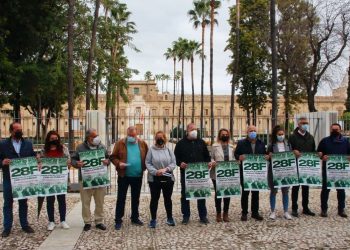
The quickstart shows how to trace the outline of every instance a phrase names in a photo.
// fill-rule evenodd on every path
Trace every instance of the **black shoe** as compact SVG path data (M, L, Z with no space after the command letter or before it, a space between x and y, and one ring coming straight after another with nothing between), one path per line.
M248 219L246 214L242 214L241 217L241 221L247 221Z
M292 215L294 217L299 217L298 212L297 210L292 210L291 216Z
M323 217L328 217L327 211L325 210L321 211L321 212L320 216Z
M307 210L303 210L303 214L310 216L315 216L315 213L308 209Z
M105 225L102 223L98 224L96 226L97 229L103 230L103 231L107 229Z
M9 236L11 231L8 230L4 230L2 233L2 237L5 238Z
M91 228L91 224L85 224L83 230L85 231L89 231Z
M115 230L121 230L122 226L122 222L117 222L115 225Z
M144 223L139 219L138 218L134 220L131 220L131 223L138 226L143 226Z
M263 217L258 214L253 214L251 217L258 221L262 221L263 219Z
M339 211L338 214L340 217L346 218L349 216L343 211Z
M23 231L29 234L34 233L34 231L29 225L23 228L22 229Z
M205 224L205 225L209 224L209 219L208 221L207 217L203 217L205 218L201 218L200 221L201 224Z
M189 222L189 217L183 217L182 223L183 225L187 225Z

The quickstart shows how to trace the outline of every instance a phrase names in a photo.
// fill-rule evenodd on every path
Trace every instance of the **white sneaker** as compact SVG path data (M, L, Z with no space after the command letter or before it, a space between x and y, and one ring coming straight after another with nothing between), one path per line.
M292 218L288 212L285 212L284 214L284 218L288 220L292 220Z
M49 223L47 227L48 232L49 231L53 231L55 227L55 223L53 222L49 222Z
M275 212L271 212L269 217L271 220L275 220L276 218L276 213Z
M64 221L61 222L61 227L64 229L68 229L71 227Z

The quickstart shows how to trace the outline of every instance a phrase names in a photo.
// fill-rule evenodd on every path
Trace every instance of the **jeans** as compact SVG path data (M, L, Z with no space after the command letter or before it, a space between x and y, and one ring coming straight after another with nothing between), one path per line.
M13 203L12 190L11 183L10 179L4 178L3 181L3 198L4 202L3 207L3 223L4 231L11 231L12 226L13 222ZM24 228L28 226L28 222L27 218L28 210L27 199L20 199L22 200L18 200L19 208L19 214L20 224L22 228Z
M125 204L128 188L130 185L131 189L131 220L137 220L139 217L139 200L141 191L142 183L142 177L129 177L125 176L125 177L118 176L118 187L116 207L115 216L115 223L121 223L124 215L125 208Z
M223 206L224 213L228 213L229 209L230 202L230 198L217 198L216 187L216 180L212 179L213 185L214 185L215 193L215 202L216 212L217 214L221 213L222 209L221 211L221 205L223 199L224 207Z
M149 182L150 191L151 195L150 208L151 216L152 220L155 220L157 216L158 203L159 201L161 191L163 192L164 204L168 219L172 218L172 202L171 195L172 197L174 183L172 180L166 181L162 181L156 180L156 176L153 182Z
M185 182L185 172L182 168L181 170L181 179L180 177L181 183L181 210L184 218L189 218L191 213L190 212L190 201L188 200L186 200L186 194L185 189L186 191ZM206 200L204 199L198 199L197 202L197 206L198 212L200 219L203 219L207 217Z
M289 201L289 197L288 190L289 192L289 187L283 187L281 188L282 192L282 199L284 212L288 212ZM272 213L275 209L276 201L276 195L278 190L277 188L273 188L270 193L270 206Z
M65 221L66 215L66 195L64 194L60 195L57 195L58 207L59 205L60 222ZM55 221L54 216L54 208L55 200L56 196L52 195L54 196L49 196L46 198L47 202L47 211L49 222L53 222Z

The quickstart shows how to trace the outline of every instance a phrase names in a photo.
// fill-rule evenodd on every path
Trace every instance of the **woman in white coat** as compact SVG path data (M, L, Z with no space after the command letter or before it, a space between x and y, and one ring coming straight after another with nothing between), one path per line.
M216 162L225 161L230 161L234 160L234 153L233 155L234 150L233 146L230 142L230 134L228 130L224 128L219 130L217 142L212 145L211 155L212 161ZM210 172L210 176L212 180L214 186L215 192L215 205L217 214L216 221L219 222L229 222L228 214L230 202L230 198L217 198L216 188L215 163L210 165L212 166ZM224 204L223 211L223 215L221 207L222 199Z

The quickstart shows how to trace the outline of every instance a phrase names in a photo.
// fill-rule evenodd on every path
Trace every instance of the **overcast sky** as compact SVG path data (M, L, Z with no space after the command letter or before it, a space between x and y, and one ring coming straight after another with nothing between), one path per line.
M127 49L127 54L130 61L130 67L139 70L140 74L132 78L135 80L143 80L146 71L150 71L154 74L169 74L171 77L173 73L173 60L166 61L164 54L167 48L172 46L172 42L176 40L180 37L197 40L199 43L201 39L201 29L195 30L187 14L188 10L192 9L193 1L189 0L124 0L127 4L129 9L132 13L131 20L135 22L137 26L138 33L134 35L134 43L141 52L137 53ZM224 49L229 35L230 27L227 21L229 17L229 7L235 4L235 0L224 0L216 18L218 21L219 25L215 26L214 35L214 94L229 94L231 90L230 84L231 76L227 74L226 70L227 66L230 62L230 52L225 52ZM209 26L206 30L205 39L206 45L205 52L207 56L205 63L205 93L209 93ZM201 69L200 58L195 58L195 92L200 94L200 83ZM191 93L190 63L185 63L185 93ZM340 82L346 69L342 67L337 73L335 82ZM328 84L320 89L320 94L330 94ZM180 63L177 63L177 69L180 70ZM172 85L170 80L169 85L170 90Z

